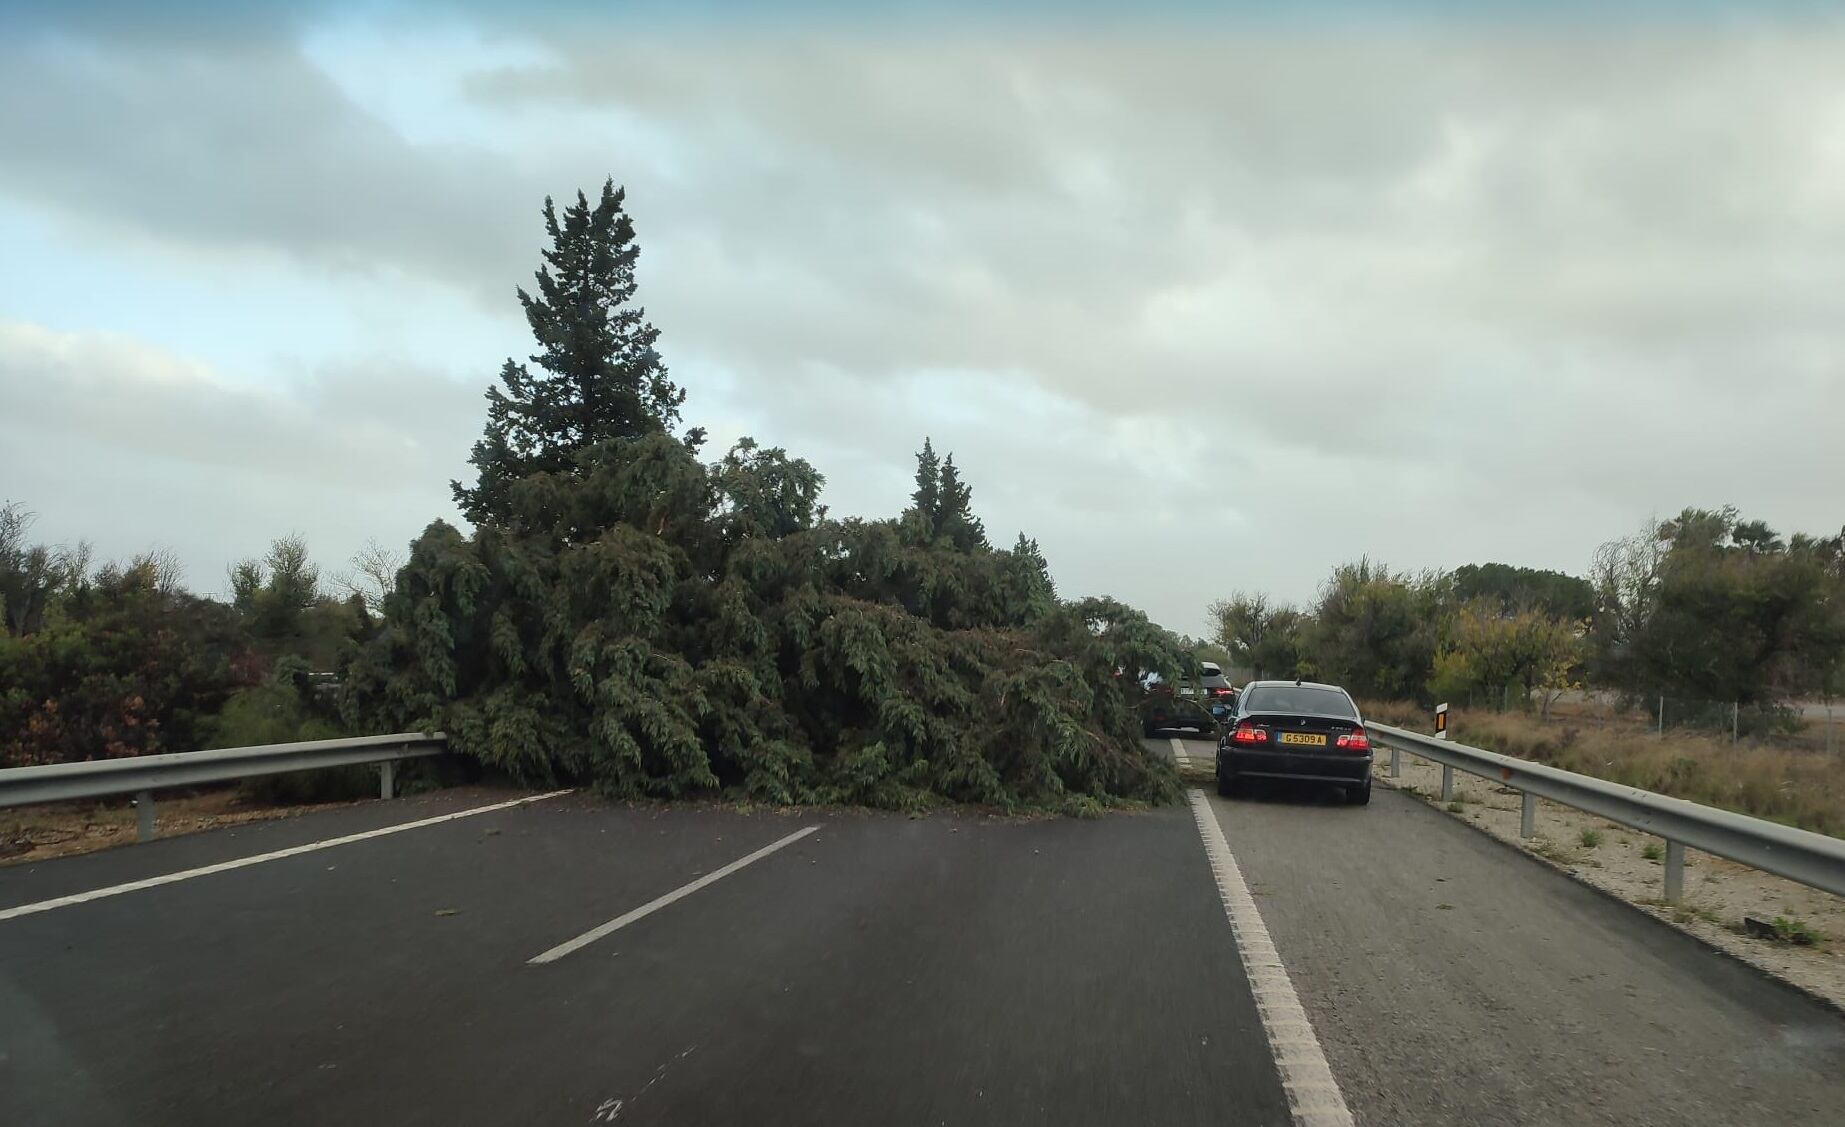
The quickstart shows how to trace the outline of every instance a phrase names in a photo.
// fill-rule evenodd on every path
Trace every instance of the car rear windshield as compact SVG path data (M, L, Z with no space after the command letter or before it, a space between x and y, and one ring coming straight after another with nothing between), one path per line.
M1266 686L1244 691L1241 703L1245 712L1298 713L1335 716L1356 719L1358 715L1353 705L1344 692L1336 689L1302 686Z

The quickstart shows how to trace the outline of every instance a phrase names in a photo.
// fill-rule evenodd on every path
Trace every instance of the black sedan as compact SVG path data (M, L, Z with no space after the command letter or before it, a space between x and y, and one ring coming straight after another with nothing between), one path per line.
M1182 729L1196 730L1202 738L1216 738L1219 730L1219 720L1213 716L1209 706L1191 697L1156 690L1142 703L1141 714L1144 735L1151 737L1163 731Z
M1296 681L1253 681L1243 687L1237 699L1236 708L1220 740L1216 758L1216 777L1219 794L1232 795L1241 780L1255 778L1325 782L1341 785L1350 804L1368 804L1371 792L1372 749L1358 709L1349 694L1338 686Z

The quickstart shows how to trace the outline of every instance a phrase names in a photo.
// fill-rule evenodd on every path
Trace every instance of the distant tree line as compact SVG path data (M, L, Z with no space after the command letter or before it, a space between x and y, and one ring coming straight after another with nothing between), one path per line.
M1792 699L1836 699L1845 685L1845 535L1783 537L1760 521L1744 521L1734 509L1692 509L1600 547L1587 577L1492 563L1443 572L1399 573L1365 560L1336 567L1313 604L1303 609L1277 604L1260 594L1238 593L1211 606L1216 642L1256 676L1311 676L1340 682L1362 696L1394 699L1515 699L1543 709L1563 690L1586 687L1615 691L1636 699L1662 696L1735 704L1771 718Z
M0 767L21 766L327 736L342 733L337 701L315 688L311 673L338 673L377 626L368 602L376 603L394 576L382 572L383 550L372 547L355 559L354 577L326 585L299 537L276 539L266 556L241 562L230 568L228 602L188 592L170 553L151 551L120 563L95 564L88 544L58 548L31 541L32 513L16 501L0 508Z

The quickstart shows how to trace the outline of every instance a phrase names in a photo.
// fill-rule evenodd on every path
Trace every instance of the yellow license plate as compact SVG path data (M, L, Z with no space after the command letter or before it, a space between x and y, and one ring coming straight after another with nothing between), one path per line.
M1324 747L1328 743L1325 734L1290 732L1282 732L1279 738L1280 743L1286 745L1315 746Z

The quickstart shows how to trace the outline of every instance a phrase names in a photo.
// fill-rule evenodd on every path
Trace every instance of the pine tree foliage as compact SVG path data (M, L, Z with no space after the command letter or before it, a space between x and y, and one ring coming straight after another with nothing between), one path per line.
M840 802L909 809L941 800L1085 810L1124 799L1167 800L1178 793L1174 774L1140 744L1138 670L1175 674L1184 660L1173 637L1135 610L1105 599L1059 602L1038 545L1022 535L1013 551L991 549L971 509L971 491L925 439L912 507L892 520L831 519L817 500L824 478L805 461L745 439L710 466L669 433L666 400L621 398L637 386L619 359L631 336L534 318L534 332L580 349L526 384L523 402L602 404L572 433L591 437L570 449L561 430L544 446L507 454L491 440L512 399L497 389L489 398L489 438L478 451L477 530L470 536L440 521L419 536L382 607L383 626L352 665L345 702L349 723L446 730L455 748L528 782L590 782L609 795L670 797L713 793L773 802ZM552 234L559 247L546 257L563 278L563 247L584 261L614 260L617 251L575 241L602 237L632 261L632 230L623 222L575 227L578 206Z
M631 219L624 210L625 192L607 181L594 207L581 192L560 218L552 199L546 198L542 215L552 244L535 276L538 294L516 291L540 351L528 358L540 371L507 359L500 373L501 387L489 388L487 429L470 457L480 476L474 487L451 483L458 504L472 522L506 521L514 510L508 495L514 483L534 473L567 471L575 452L605 440L670 430L678 421L685 392L671 382L655 346L658 334L633 301L636 292L635 267L639 252Z

